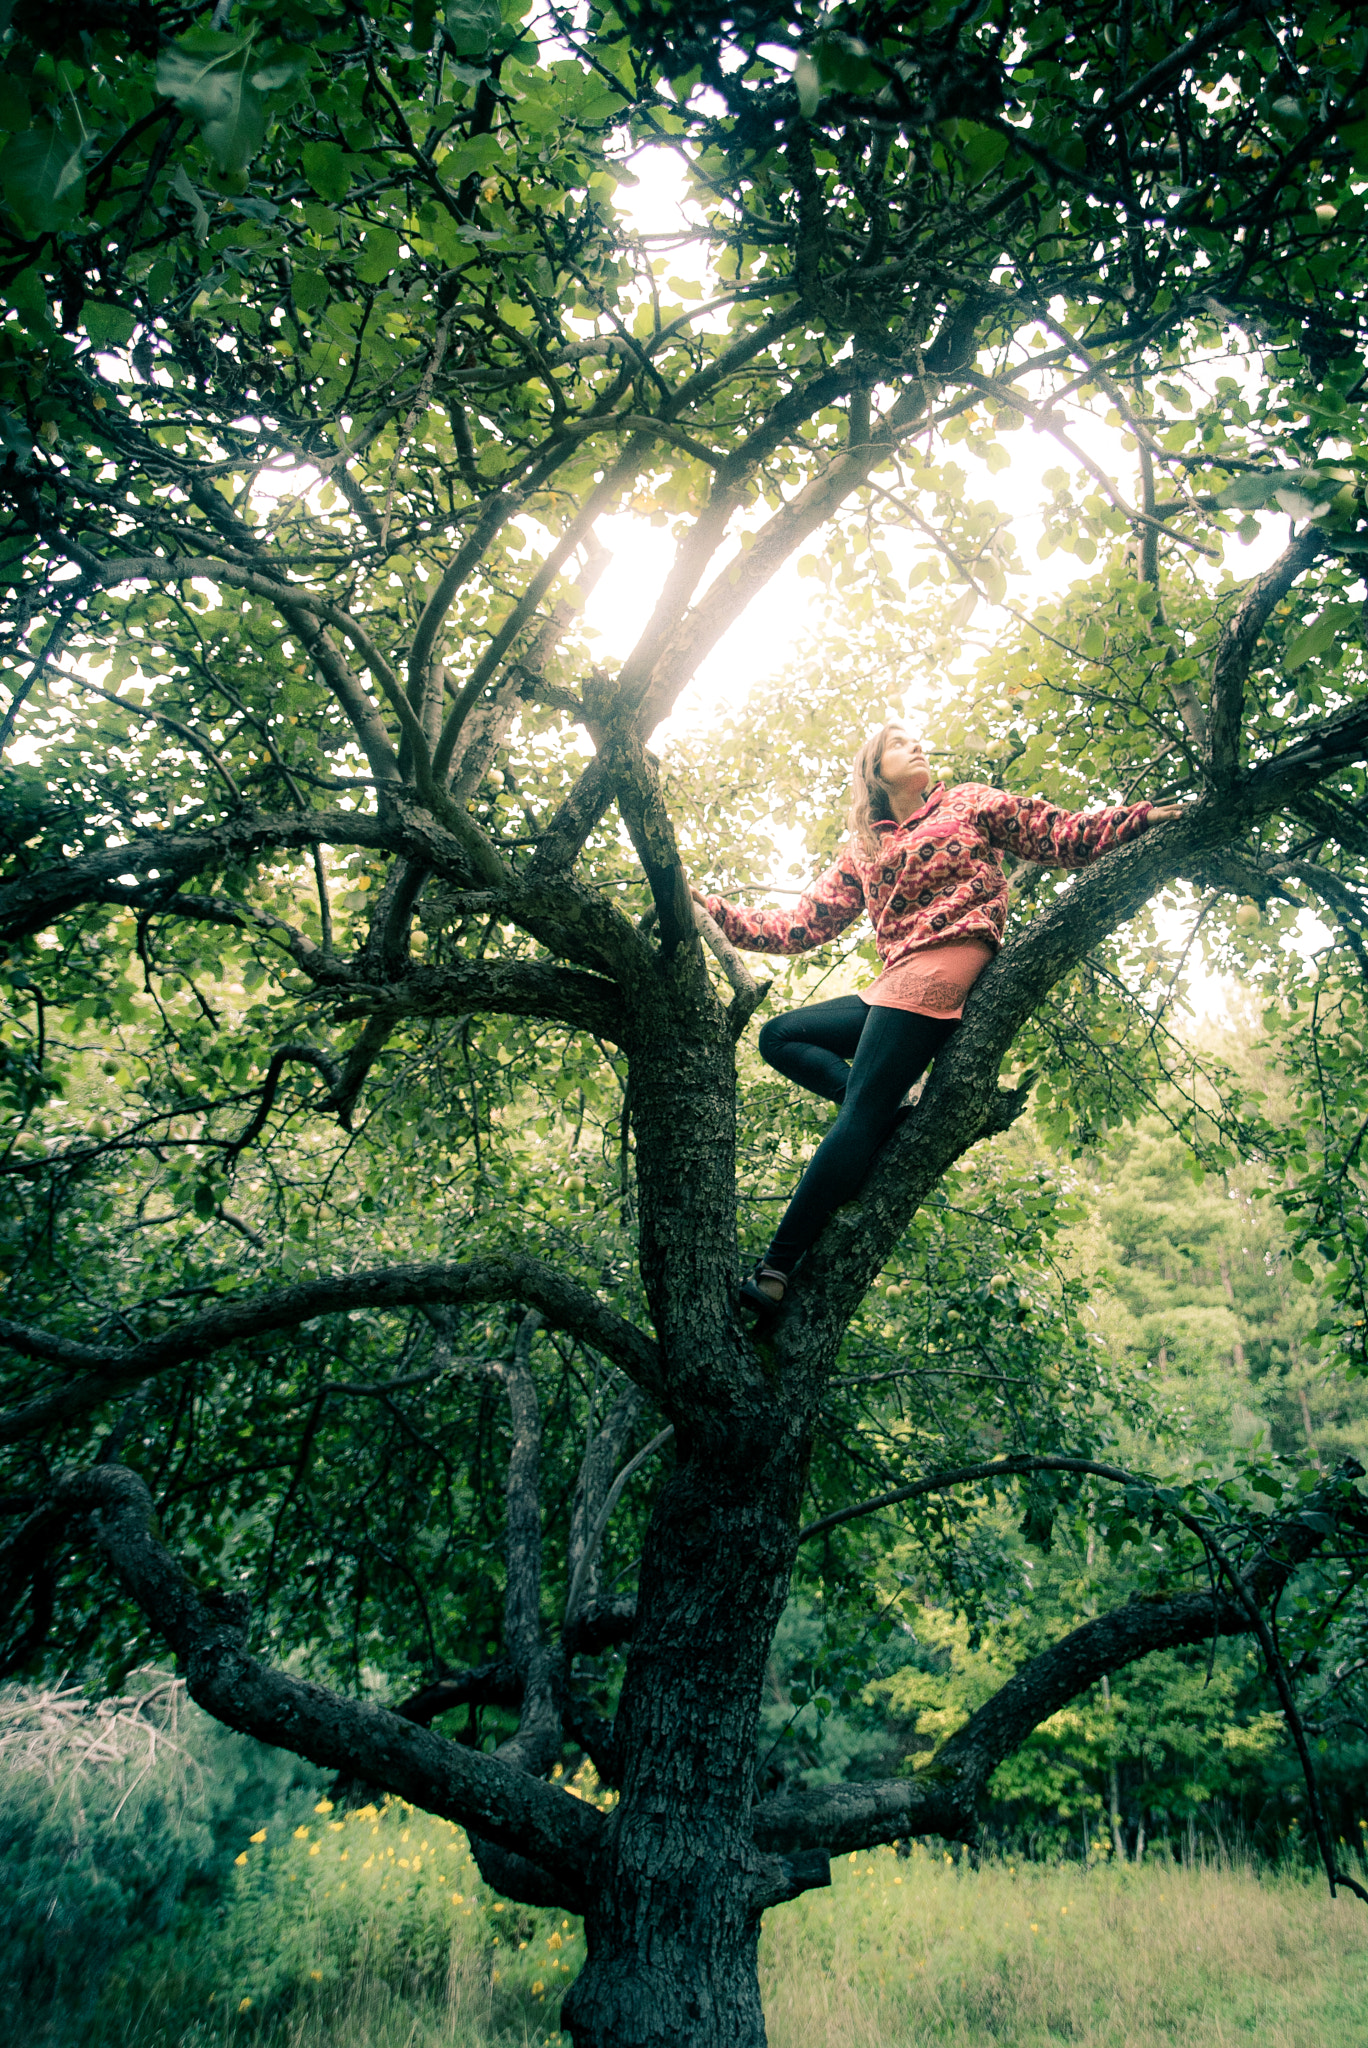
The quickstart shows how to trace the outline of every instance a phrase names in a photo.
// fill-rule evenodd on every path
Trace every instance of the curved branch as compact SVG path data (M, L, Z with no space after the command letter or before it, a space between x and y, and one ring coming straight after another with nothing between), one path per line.
M264 1127L274 1103L285 1064L293 1060L313 1067L329 1083L330 1097L335 1097L341 1084L342 1070L337 1061L323 1049L305 1043L291 1043L276 1049L269 1063L257 1108L248 1124L228 1149L225 1158L231 1160L253 1143Z
M1362 1468L1350 1467L1307 1497L1300 1512L1274 1524L1254 1564L1239 1577L1235 1595L1222 1598L1204 1590L1164 1600L1138 1600L1084 1625L1024 1665L913 1778L782 1793L759 1804L752 1819L757 1846L773 1850L826 1847L834 1854L928 1831L968 1840L977 1826L978 1811L994 1772L1044 1720L1107 1675L1159 1649L1182 1647L1252 1631L1251 1611L1266 1607L1334 1529L1368 1530L1368 1512L1350 1482ZM1081 1461L1062 1461L1126 1480L1135 1476Z
M581 1597L612 1515L631 1477L675 1434L672 1423L656 1434L629 1462L615 1478L588 1534L567 1593L564 1626L568 1637L580 1621Z
M310 848L319 844L354 845L380 850L393 848L396 833L373 814L342 810L284 814L249 814L229 818L197 830L169 831L101 850L31 875L15 876L0 885L0 938L13 940L30 934L89 900L100 900L123 873L150 877L128 893L129 900L143 901L171 895L180 879L208 866L243 858L267 849Z
M1054 1454L1024 1454L970 1465L935 1474L852 1506L831 1512L801 1529L797 1541L801 1545L849 1521L956 1486L980 1480L1026 1476L1038 1471L1056 1470L1106 1478L1121 1483L1135 1483L1140 1477L1122 1469L1080 1458Z
M348 983L348 1012L385 1020L480 1011L545 1018L620 1043L626 1022L621 992L616 983L604 977L539 961L514 960L460 961L448 967L412 968L397 983Z
M347 612L305 586L282 583L273 576L215 556L171 557L154 554L105 558L65 538L58 544L81 567L83 585L107 589L132 580L163 584L202 579L246 590L272 601L315 658L352 725L375 776L382 781L398 781L399 765L378 710L327 635L324 626L331 625L351 640L391 699L398 687L392 667L365 628L359 625Z
M11 1442L89 1411L132 1384L251 1337L291 1329L325 1314L422 1304L451 1307L486 1301L520 1301L538 1309L552 1327L564 1329L604 1354L641 1385L656 1392L660 1373L656 1344L580 1284L539 1259L525 1255L493 1253L472 1261L398 1264L360 1273L301 1281L263 1294L224 1302L171 1330L128 1349L87 1345L0 1317L0 1343L24 1356L77 1370L82 1376L0 1414L0 1442Z
M593 1806L479 1751L445 1739L394 1712L274 1670L248 1654L242 1622L219 1601L217 1613L190 1582L179 1563L152 1535L153 1503L143 1480L125 1467L109 1463L61 1481L43 1510L50 1525L88 1515L92 1537L141 1611L172 1647L196 1703L234 1729L380 1787L465 1827L555 1873L565 1891L583 1894L604 1823Z
M1302 573L1311 566L1326 545L1326 537L1311 526L1268 569L1250 583L1221 634L1214 659L1204 762L1209 779L1221 790L1239 776L1245 683L1263 630L1274 609Z

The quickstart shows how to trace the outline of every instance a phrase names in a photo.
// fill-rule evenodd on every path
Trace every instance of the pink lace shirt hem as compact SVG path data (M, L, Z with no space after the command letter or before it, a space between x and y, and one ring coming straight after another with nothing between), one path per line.
M984 941L968 940L925 949L885 970L875 982L859 992L862 1001L871 1006L893 1008L948 1019L959 1018L974 982L994 956L994 949Z

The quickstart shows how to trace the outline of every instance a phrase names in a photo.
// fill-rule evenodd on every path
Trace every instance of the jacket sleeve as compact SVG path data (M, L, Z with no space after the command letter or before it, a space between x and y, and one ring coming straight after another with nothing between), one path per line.
M1071 813L1036 797L1021 797L986 787L981 790L978 813L989 841L1023 858L1048 866L1079 869L1116 847L1141 835L1154 807L1150 802Z
M728 939L739 948L777 954L795 954L821 946L847 927L865 906L864 887L847 853L842 854L831 868L801 897L793 908L756 911L740 909L715 896L708 895L705 907Z

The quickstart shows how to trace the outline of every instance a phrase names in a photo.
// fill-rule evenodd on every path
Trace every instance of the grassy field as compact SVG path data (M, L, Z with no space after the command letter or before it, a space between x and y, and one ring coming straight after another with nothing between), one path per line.
M1368 1909L1297 1877L1259 1878L1247 1870L1121 1869L992 1865L977 1873L920 1850L907 1860L882 1850L840 1862L831 1891L811 1894L767 1917L761 1961L771 2048L978 2048L1068 2043L1070 2048L1222 2048L1329 2048L1368 2040ZM503 1904L481 1886L459 1831L397 1806L340 1816L324 1803L297 1830L257 1830L233 1862L229 1900L122 1958L93 2006L80 2015L56 2005L24 2024L25 2043L64 2048L477 2048L544 2048L559 2041L558 2004L584 1953L578 1921Z
M814 1893L768 1917L764 1945L764 1984L771 2048L912 2048L912 2043L964 2048L1010 2043L1012 2048L1181 2048L1239 2043L1260 2048L1345 2048L1368 2039L1368 1910L1349 1896L1330 1902L1324 1884L1225 1870L1125 1870L992 1866L975 1873L920 1854L904 1862L882 1851L842 1865L831 1893Z

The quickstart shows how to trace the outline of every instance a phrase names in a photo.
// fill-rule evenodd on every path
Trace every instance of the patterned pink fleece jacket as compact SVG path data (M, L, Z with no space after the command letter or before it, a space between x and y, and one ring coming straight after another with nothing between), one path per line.
M800 953L828 942L867 909L885 968L897 967L916 952L973 938L996 948L1001 942L1007 913L1008 887L999 849L1048 866L1080 868L1143 831L1153 807L1149 802L1070 814L1041 799L1014 795L980 783L933 788L920 808L900 825L881 820L874 828L881 841L878 858L870 859L852 842L792 910L746 911L709 895L706 908L730 940L739 947L778 954Z

